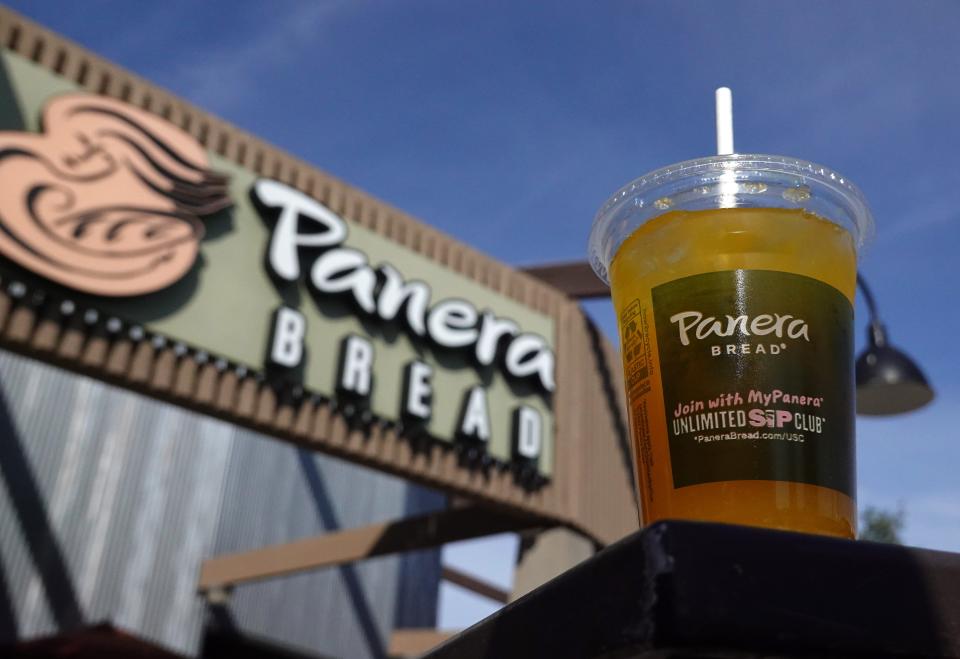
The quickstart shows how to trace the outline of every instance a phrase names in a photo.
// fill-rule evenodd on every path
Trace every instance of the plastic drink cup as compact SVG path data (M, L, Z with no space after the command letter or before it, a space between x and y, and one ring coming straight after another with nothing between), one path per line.
M849 180L822 166L781 156L734 154L682 162L641 177L618 191L598 212L590 235L590 259L596 274L609 283L618 319L642 523L671 518L734 523L849 537L856 534L853 356L852 328L857 252L872 232L872 218L862 194Z

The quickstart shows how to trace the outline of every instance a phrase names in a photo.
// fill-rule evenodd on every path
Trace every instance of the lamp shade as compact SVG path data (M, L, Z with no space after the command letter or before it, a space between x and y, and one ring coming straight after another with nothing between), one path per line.
M858 414L869 415L892 415L913 411L929 403L934 397L934 392L923 373L914 361L904 353L888 344L875 342L871 331L871 339L866 350L858 357L855 368L856 378L856 410Z

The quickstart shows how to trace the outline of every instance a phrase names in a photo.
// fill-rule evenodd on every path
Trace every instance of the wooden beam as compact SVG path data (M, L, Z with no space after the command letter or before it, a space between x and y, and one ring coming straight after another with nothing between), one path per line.
M510 592L500 588L495 585L451 567L447 566L442 566L441 578L449 582L500 603L505 604L510 601Z
M412 628L408 629L395 629L391 636L387 651L388 657L417 657L434 648L457 633L452 631L443 631L427 628L421 629Z
M532 266L521 268L522 271L560 290L570 297L578 299L609 297L610 293L609 288L603 281L598 278L587 261L570 262Z
M219 556L204 561L201 567L198 588L201 593L217 588L228 588L242 583L341 564L392 553L437 547L445 543L507 532L554 526L556 522L538 517L475 506L446 510L431 514L331 533L249 551Z

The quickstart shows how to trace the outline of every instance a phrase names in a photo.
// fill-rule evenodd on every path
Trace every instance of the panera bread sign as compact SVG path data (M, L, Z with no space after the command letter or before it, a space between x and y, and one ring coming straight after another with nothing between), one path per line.
M368 410L444 440L465 442L550 471L549 460L543 460L545 439L552 435L551 395L556 387L552 321L361 227L353 225L310 196L275 180L261 179L223 159L213 163L204 148L185 132L159 117L116 100L79 93L62 93L43 99L37 129L0 131L0 254L14 264L123 317L141 321L145 327L266 373L270 377L322 392L356 410ZM249 333L260 334L259 356L251 354Z

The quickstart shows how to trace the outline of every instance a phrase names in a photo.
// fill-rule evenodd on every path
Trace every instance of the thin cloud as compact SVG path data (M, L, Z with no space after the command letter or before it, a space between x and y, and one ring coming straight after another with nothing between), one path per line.
M917 207L897 221L878 229L877 242L885 244L897 241L907 236L916 235L930 231L960 221L960 212L954 199L947 196L941 196L940 198L931 202Z
M317 49L330 27L348 11L357 9L362 3L330 0L325 2L292 3L275 5L287 9L272 22L264 24L250 39L238 38L235 42L199 53L191 52L188 60L174 64L175 70L171 78L174 88L181 94L199 105L221 113L246 102L269 102L258 95L259 80L285 65L290 65L304 61L306 49Z

